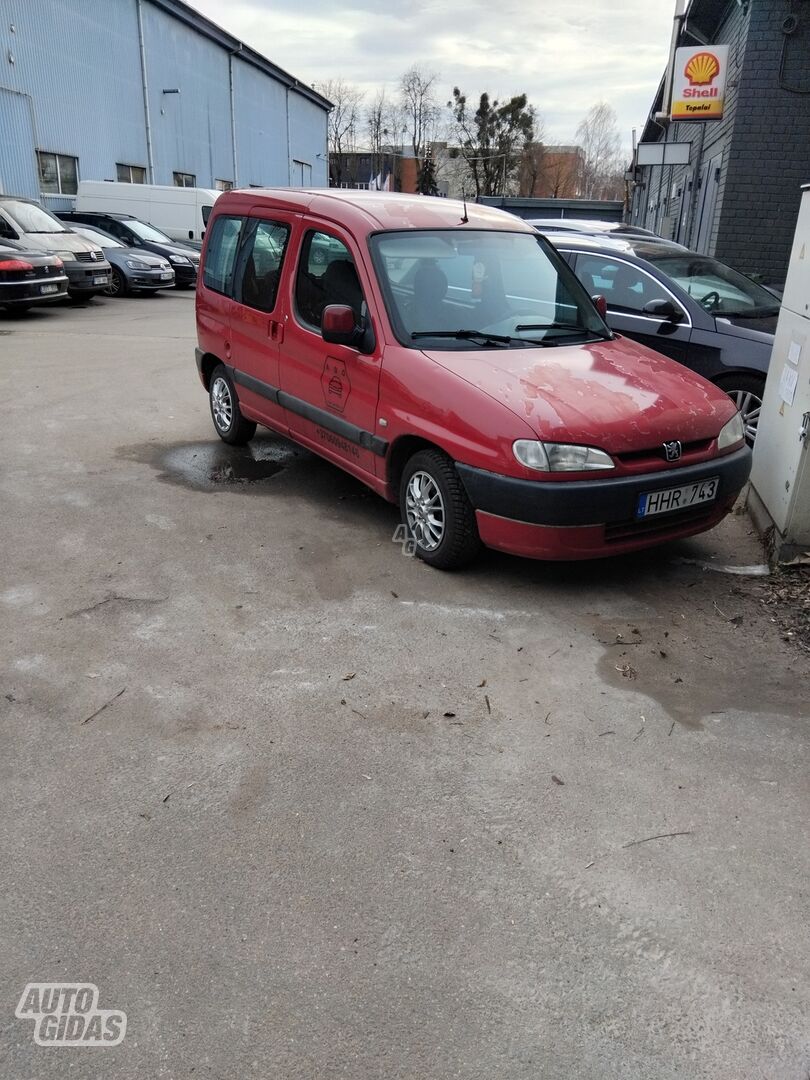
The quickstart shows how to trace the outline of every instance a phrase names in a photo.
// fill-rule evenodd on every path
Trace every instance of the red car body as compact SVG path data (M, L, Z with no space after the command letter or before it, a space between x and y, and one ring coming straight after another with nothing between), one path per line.
M204 271L217 218L226 217L241 222L240 240L258 221L277 224L287 236L271 310L259 310L231 287L211 288L201 272L197 289L198 368L203 385L210 390L213 371L223 364L235 389L242 416L298 442L351 473L389 501L397 501L400 475L411 455L428 446L442 451L452 461L474 511L478 534L485 545L518 555L547 559L580 559L625 552L710 529L729 512L750 471L750 453L742 441L719 449L718 436L737 411L725 393L677 363L619 335L549 348L482 348L479 343L444 349L401 340L372 250L371 238L414 230L486 230L537 235L519 219L496 210L440 199L384 193L287 190L234 191L219 196L209 222L202 259ZM303 245L313 230L344 245L353 261L365 303L364 315L374 347L363 352L355 344L330 343L299 314L296 287ZM521 463L512 447L519 439L599 448L614 461L608 472L540 472ZM715 498L687 509L640 519L636 511L645 492L702 482L716 479ZM678 442L679 458L668 462L663 446ZM239 276L239 255L235 253L232 276ZM310 240L309 258L320 258Z

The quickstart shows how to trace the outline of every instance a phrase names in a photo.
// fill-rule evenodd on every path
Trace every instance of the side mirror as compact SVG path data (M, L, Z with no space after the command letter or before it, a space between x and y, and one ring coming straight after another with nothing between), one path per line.
M660 299L649 301L643 308L643 312L648 315L676 324L682 322L684 318L684 312L670 300Z
M0 237L17 240L19 237L18 233L14 230L4 218L0 217Z
M607 317L608 311L606 298L602 295L596 295L591 298L598 312L602 319L606 319Z
M325 307L322 314L321 327L322 338L325 342L360 349L365 335L363 328L357 325L354 312L349 305L333 304Z

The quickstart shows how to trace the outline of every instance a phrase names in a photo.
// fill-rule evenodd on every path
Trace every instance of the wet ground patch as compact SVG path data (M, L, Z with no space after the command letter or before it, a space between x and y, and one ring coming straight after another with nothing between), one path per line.
M117 456L154 467L162 481L194 490L212 492L238 489L260 492L267 489L270 480L298 461L311 455L283 439L255 439L245 447L230 446L218 440L201 442L165 444L152 442L118 449Z

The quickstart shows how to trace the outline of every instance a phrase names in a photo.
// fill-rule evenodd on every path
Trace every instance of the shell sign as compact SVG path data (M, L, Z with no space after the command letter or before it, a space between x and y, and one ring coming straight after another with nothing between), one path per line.
M728 59L728 46L702 46L676 49L673 75L671 117L672 121L701 121L722 119L724 110L725 88Z

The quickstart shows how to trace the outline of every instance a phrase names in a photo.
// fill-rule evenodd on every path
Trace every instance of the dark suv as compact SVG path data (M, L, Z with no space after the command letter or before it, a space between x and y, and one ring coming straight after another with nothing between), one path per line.
M597 237L550 231L547 237L570 264L590 294L603 296L607 304L607 323L614 331L636 340L672 358L720 386L734 400L743 416L748 443L754 442L780 305L775 295L731 267L665 239L624 234Z
M66 223L84 223L108 233L128 247L139 248L162 256L170 262L175 274L176 287L195 287L200 258L200 251L173 240L149 223L141 221L132 215L90 211L71 211L57 214Z

